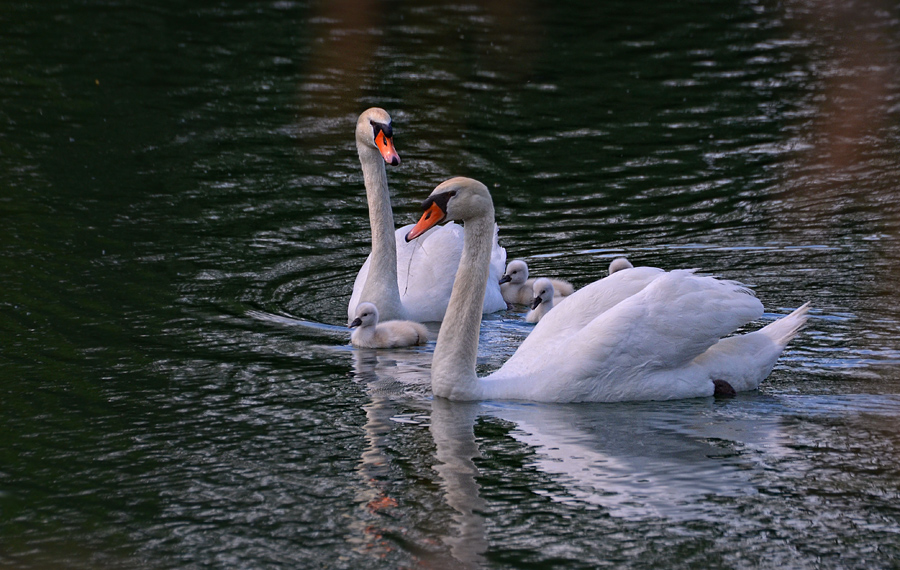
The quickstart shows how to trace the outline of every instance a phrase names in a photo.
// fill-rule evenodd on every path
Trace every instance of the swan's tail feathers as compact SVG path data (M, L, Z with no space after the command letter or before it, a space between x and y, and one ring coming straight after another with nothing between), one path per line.
M809 302L807 302L787 316L777 320L760 330L762 332L782 347L786 346L791 339L795 337L807 322L809 307Z

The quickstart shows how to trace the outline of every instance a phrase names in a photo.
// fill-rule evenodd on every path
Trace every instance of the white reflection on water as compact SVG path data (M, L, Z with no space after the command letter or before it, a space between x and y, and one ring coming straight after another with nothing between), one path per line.
M738 534L763 524L755 510L744 511L739 505L773 489L803 494L799 480L821 467L801 456L803 447L817 444L809 439L819 424L854 422L856 417L892 419L900 408L900 399L893 396L771 396L752 392L730 400L699 399L670 402L555 405L513 402L458 403L442 399L431 399L430 430L435 450L417 450L433 455L442 501L452 509L451 522L441 540L455 559L467 565L483 564L492 539L485 516L493 507L483 498L478 462L483 457L475 430L479 417L489 417L511 425L507 435L530 450L525 467L547 476L550 480L533 479L529 492L577 510L603 510L614 517L630 521L663 520L683 525L692 521L733 528ZM366 382L372 401L366 408L366 438L369 445L361 458L359 470L372 485L365 499L369 505L394 506L387 471L394 453L389 435L411 423L420 428L430 420L423 414L398 416L390 402L409 397L427 405L429 354L415 351L354 351L355 379ZM789 518L797 515L789 504L782 515Z
M430 430L436 446L435 456L438 462L434 468L440 477L445 501L456 513L454 519L456 535L444 537L444 542L450 546L452 556L459 561L472 564L483 562L488 546L483 515L486 505L480 494L480 487L476 480L479 472L473 460L481 455L472 429L480 407L473 403L457 403L439 398L433 399Z
M723 416L715 412L716 403L707 399L673 405L578 406L574 407L519 405L489 407L484 411L517 425L510 435L534 449L537 455L534 467L552 476L564 492L537 490L557 501L572 503L580 502L605 508L613 515L629 518L651 516L680 520L703 518L709 515L709 506L699 502L703 497L754 493L752 467L745 464L753 458L744 448L749 446L766 448L767 453L778 452L779 421L764 417Z

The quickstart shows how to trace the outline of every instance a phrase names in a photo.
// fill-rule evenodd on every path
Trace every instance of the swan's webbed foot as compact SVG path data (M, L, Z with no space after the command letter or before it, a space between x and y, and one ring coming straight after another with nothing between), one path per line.
M713 396L717 398L728 398L735 397L736 393L735 389L725 380L715 379L717 380L713 380L714 392Z

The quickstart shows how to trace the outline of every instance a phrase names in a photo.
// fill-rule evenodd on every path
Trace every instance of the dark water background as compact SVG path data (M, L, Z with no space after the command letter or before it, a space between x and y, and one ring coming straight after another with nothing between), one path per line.
M8 0L0 9L0 568L896 568L900 561L900 8L876 1L494 2L483 3L389 2ZM421 350L371 352L350 349L344 323L353 278L368 251L369 224L353 134L357 114L375 104L391 112L402 165L389 171L397 224L411 222L429 189L453 174L477 177L493 190L502 244L536 273L563 276L580 286L602 276L614 256L669 269L693 267L752 285L768 311L763 323L809 300L815 309L808 329L792 343L760 390L723 403L707 400L596 405L454 404L429 398L428 370L433 343ZM496 369L529 331L519 311L489 316L483 325L480 370Z

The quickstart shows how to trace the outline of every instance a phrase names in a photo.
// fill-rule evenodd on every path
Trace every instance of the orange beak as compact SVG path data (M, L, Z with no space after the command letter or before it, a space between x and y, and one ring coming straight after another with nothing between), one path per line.
M432 202L415 225L408 233L405 238L407 242L411 241L419 237L427 231L439 223L445 218L446 214L437 203Z
M375 138L375 142L386 163L396 166L400 164L400 157L395 149L391 138L388 138L382 130Z

